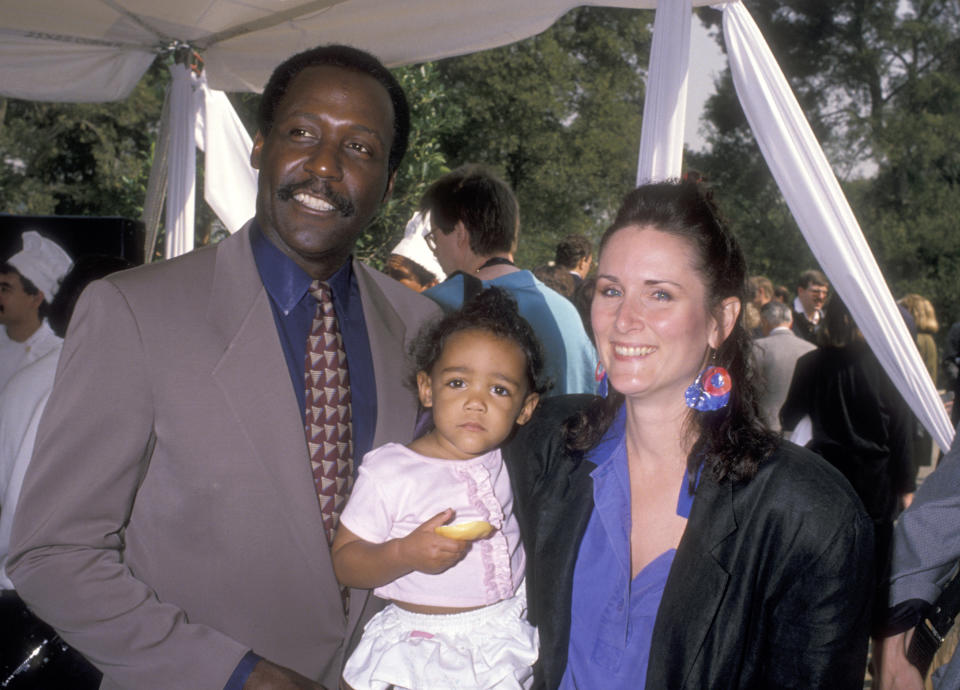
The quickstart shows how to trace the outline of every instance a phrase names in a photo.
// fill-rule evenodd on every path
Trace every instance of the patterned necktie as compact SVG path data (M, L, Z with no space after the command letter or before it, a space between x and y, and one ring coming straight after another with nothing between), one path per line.
M353 456L351 398L347 362L329 285L315 280L309 290L318 303L307 344L305 362L305 431L318 498L328 543L332 544L343 506L351 490L353 481ZM349 592L348 588L341 588L345 612L347 607Z

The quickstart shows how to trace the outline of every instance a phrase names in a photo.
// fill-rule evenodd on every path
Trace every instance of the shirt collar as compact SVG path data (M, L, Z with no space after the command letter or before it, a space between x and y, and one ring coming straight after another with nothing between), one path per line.
M597 445L588 452L586 459L596 465L591 474L595 481L617 466L610 468L606 466L615 458L620 457L624 459L622 466L626 466L625 430L626 414L626 405L621 405L613 421ZM688 482L689 474L685 472L679 490L677 506L677 514L685 518L689 518L694 496L690 491ZM702 462L698 467L694 483L694 488L699 485L703 469ZM621 478L624 486L629 486L629 479L626 473Z
M615 417L597 445L588 452L587 459L599 467L610 461L619 445L625 442L625 424L626 416L625 405L621 405L617 412Z
M806 316L805 310L799 298L800 297L796 297L793 304L795 312L802 314ZM813 321L818 321L822 316L822 312L819 308L815 310Z
M307 293L313 279L299 266L265 237L255 219L250 230L251 246L261 279L268 294L284 315L288 314ZM352 256L326 281L330 286L338 304L344 309L348 308L350 291L349 287L352 275Z

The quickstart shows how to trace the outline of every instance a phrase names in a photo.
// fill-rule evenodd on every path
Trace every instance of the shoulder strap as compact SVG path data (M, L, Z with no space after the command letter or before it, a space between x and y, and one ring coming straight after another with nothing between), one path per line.
M450 280L458 275L463 277L463 297L462 304L466 304L484 290L483 282L475 276L461 271L456 271L448 276L446 280Z

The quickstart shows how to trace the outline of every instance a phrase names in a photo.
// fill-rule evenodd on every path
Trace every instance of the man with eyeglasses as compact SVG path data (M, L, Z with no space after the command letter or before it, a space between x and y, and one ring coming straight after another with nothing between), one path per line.
M793 325L793 330L796 335L812 343L817 344L816 334L819 327L823 307L829 294L829 284L825 275L817 269L805 270L800 276L797 285L797 297L794 301L793 308L794 312Z
M430 217L429 231L425 229L424 238L447 277L445 281L423 292L447 312L457 309L466 301L486 287L494 286L505 290L516 300L521 316L530 323L544 347L546 372L554 385L549 394L593 393L595 389L596 351L585 330L577 310L569 300L540 281L532 272L518 267L513 261L518 242L520 217L517 199L511 188L490 169L469 163L450 172L435 181L422 196L420 211Z

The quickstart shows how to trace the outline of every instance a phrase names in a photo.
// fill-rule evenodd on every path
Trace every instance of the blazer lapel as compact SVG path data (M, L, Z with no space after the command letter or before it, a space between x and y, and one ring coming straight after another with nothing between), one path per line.
M684 687L695 663L700 659L705 638L713 625L717 624L716 615L728 585L730 575L724 563L720 562L713 553L713 549L737 530L733 509L733 492L730 483L717 484L705 471L701 479L686 530L677 550L655 623L650 659L650 672L647 677L648 682L653 678L664 687Z
M406 326L374 279L367 267L355 260L354 270L359 286L373 363L377 400L377 417L374 435L373 448L388 442L409 439L416 424L417 406L410 392L402 384L406 372L397 367L398 362L403 362L406 339Z
M256 267L247 233L242 231L223 241L219 247L207 316L223 337L224 353L211 374L223 392L226 403L237 423L237 433L244 435L257 462L263 466L265 476L274 483L281 503L286 506L290 531L317 575L319 587L334 586L329 554L309 463L301 417L275 326L269 300Z

